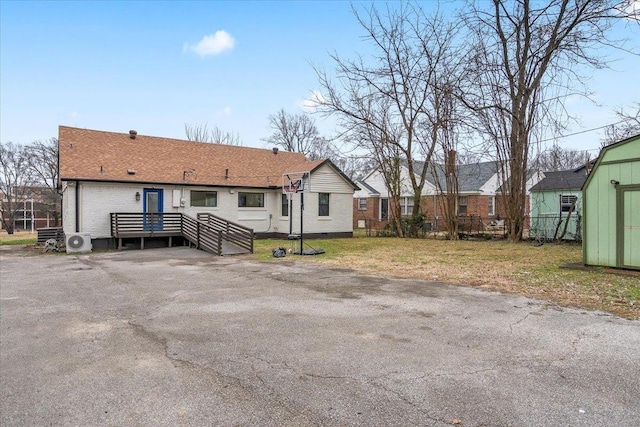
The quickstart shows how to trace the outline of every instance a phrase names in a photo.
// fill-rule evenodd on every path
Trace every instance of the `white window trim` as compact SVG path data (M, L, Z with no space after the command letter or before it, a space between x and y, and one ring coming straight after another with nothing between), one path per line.
M367 198L358 198L358 210L362 211L367 210L368 200ZM362 207L360 202L364 200L365 201L364 206L364 208Z

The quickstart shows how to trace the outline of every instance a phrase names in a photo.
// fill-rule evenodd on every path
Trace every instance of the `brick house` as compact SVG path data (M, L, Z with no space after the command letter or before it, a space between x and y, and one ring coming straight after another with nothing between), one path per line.
M485 227L490 224L498 224L505 216L504 202L501 187L504 182L500 177L498 162L490 161L456 166L459 190L455 207L462 227ZM388 196L382 175L375 169L357 184L362 189L354 194L354 228L382 228L388 224ZM443 218L446 195L446 178L440 167L436 172L427 172L427 181L423 189L421 199L421 212L424 216L426 230L446 230ZM413 194L409 181L407 167L400 172L403 177L402 192L400 199L402 217L410 217L413 207ZM532 174L529 180L528 189L538 181L540 174ZM424 164L417 161L417 174ZM527 198L527 213L529 203Z

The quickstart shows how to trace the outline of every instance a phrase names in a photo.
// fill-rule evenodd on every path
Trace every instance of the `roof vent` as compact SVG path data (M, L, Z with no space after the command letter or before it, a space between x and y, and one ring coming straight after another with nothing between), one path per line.
M133 169L128 169L127 172L129 175L135 175L136 173L137 172Z
M137 135L137 131L134 130L130 130L129 133L131 139L135 139Z
M273 149L272 150L274 155L277 155L279 150L278 147L273 147Z

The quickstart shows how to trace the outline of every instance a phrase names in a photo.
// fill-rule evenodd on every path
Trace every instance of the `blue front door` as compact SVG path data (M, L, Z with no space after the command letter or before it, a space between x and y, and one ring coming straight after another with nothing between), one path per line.
M144 229L153 231L162 230L163 224L162 225L163 199L163 189L149 189L145 188L143 192L144 198L143 204L144 214Z

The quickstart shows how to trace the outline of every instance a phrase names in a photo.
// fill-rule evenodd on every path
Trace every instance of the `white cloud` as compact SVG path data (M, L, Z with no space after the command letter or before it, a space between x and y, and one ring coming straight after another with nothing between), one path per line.
M220 116L231 116L232 112L232 110L230 106L225 106L225 107L218 111L217 114Z
M636 21L640 20L640 0L628 0L628 5L625 11L628 15L628 18L632 20L636 20Z
M226 51L233 49L235 45L235 41L230 34L223 30L219 30L212 35L205 35L197 45L190 45L186 42L183 46L183 52L192 51L202 57L213 55L217 55Z
M322 94L320 91L314 90L309 98L302 100L299 104L302 109L309 112L313 111L316 108L322 103L326 102L326 98Z

